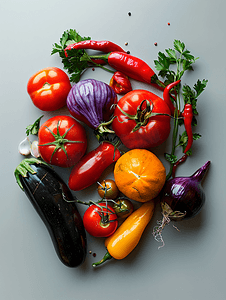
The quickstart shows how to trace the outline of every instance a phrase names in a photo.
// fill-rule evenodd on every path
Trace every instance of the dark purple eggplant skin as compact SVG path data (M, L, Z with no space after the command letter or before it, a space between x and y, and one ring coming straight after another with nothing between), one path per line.
M47 228L51 237L57 254L62 263L68 267L78 267L85 261L87 250L87 246L86 235L82 220L75 203L66 201L74 201L71 192L65 183L53 169L43 164L30 164L31 168L35 171L35 175L28 172L26 177L19 175L22 186L24 191L37 212L43 221Z

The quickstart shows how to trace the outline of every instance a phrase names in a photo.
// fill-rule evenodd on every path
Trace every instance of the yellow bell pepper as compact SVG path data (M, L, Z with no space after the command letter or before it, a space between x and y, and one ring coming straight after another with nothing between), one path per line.
M155 204L154 199L150 201L145 203L132 213L122 224L116 231L116 232L105 240L105 245L107 249L107 252L103 258L98 262L93 264L93 268L101 264L107 260L112 258L112 257L119 260L124 258L131 253L133 249L137 246L144 231L146 227L150 221L153 215L154 211Z

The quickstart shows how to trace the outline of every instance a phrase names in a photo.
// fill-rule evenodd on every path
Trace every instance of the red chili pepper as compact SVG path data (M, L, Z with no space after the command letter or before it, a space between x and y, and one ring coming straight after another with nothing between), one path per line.
M157 80L158 83L152 81L157 77L155 73L150 67L147 63L142 60L127 53L124 53L116 51L118 52L113 52L109 53L106 57L109 65L118 71L122 72L123 73L127 76L138 81L150 84L156 87L161 90L164 90L164 87L160 86L159 87L160 82L161 81Z
M107 53L115 51L125 52L126 53L120 46L112 42L108 41L100 41L90 40L86 40L80 42L68 45L65 49L65 53L66 57L68 56L67 53L68 50L75 49L89 49L101 51L105 53Z
M181 80L177 80L179 81L176 81L166 86L165 90L164 88L163 97L164 101L166 102L171 111L171 114L174 115L175 110L175 106L173 104L171 100L172 95L170 94L170 90L181 82Z
M185 154L191 147L193 142L192 121L193 117L193 115L192 104L188 103L186 104L185 105L183 115L184 119L184 123L186 132L188 137L188 140L187 145L184 151Z
M133 89L132 88L129 78L121 72L117 71L118 72L115 72L111 79L109 84L113 89L115 92L115 93L120 95L125 94Z
M188 155L186 154L185 154L177 161L176 162L173 166L172 171L172 175L171 175L173 179L175 177L175 173L178 166L182 163L186 161Z
M99 178L105 169L113 163L116 162L121 155L119 151L114 144L107 142L102 142L98 147L90 152L84 156L82 158L73 168L70 175L68 184L70 189L76 191L82 190L98 181Z

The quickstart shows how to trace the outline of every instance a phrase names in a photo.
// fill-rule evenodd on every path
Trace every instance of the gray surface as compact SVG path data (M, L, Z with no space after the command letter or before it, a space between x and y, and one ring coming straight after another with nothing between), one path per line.
M0 259L0 298L8 300L60 300L65 299L96 300L104 297L109 300L117 299L129 299L134 300L149 299L200 300L225 299L225 217L226 205L224 188L225 184L225 130L226 126L225 111L226 107L225 62L225 18L226 2L222 0L211 1L197 0L148 1L144 0L135 1L117 0L109 2L101 0L73 1L50 1L2 0L0 7L1 51L0 59L1 139L1 194L0 227L1 252ZM128 48L132 54L141 58L152 66L158 52L171 47L174 39L179 39L184 42L194 55L200 57L195 68L195 72L185 78L187 83L193 85L198 78L210 80L206 92L200 97L198 107L200 113L197 131L203 135L195 148L193 157L178 170L178 175L190 175L208 160L213 162L204 183L207 198L206 203L201 213L191 221L186 221L179 223L180 233L170 226L165 229L164 235L166 246L158 251L159 244L152 239L151 231L156 221L160 216L160 210L157 211L141 242L134 252L122 261L111 261L101 268L94 270L91 266L92 262L100 259L105 252L102 239L88 239L88 249L98 254L96 258L88 254L85 264L78 269L68 269L57 258L46 229L26 197L16 184L13 174L15 168L22 158L17 151L18 144L25 136L25 128L41 115L40 111L33 106L26 91L26 85L30 76L37 71L48 66L62 66L58 55L50 56L53 42L58 42L63 31L71 28L76 29L84 36L89 36L97 40L105 39L114 41L124 47L125 42L129 43ZM101 70L89 71L82 78L92 77L109 83L110 75ZM85 193L78 193L84 199L97 199L97 194L92 187ZM170 144L166 144L155 151L160 157ZM133 81L133 88L151 88ZM90 138L89 145L90 149L96 146L89 130ZM68 172L58 170L66 181L68 177ZM45 114L43 121L57 113ZM128 16L129 10L133 16ZM157 48L153 42L158 42ZM66 109L59 112L66 113Z

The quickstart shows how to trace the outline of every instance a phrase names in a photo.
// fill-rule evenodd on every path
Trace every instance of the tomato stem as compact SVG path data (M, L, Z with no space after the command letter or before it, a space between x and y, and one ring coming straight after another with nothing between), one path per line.
M145 126L147 123L149 118L160 115L162 116L166 116L173 117L169 114L159 113L154 113L153 110L154 106L153 103L151 103L146 99L141 102L141 104L137 107L137 111L135 115L131 115L122 110L120 106L117 106L118 108L121 112L122 113L130 119L135 121L136 122L136 126L133 128L132 132L134 132L138 130L141 126ZM142 107L144 103L146 103L146 107L142 109Z
M73 125L61 136L59 131L59 127L60 119L57 124L57 133L55 134L49 127L45 126L49 131L55 139L53 142L51 142L43 144L39 144L40 147L54 145L55 147L54 152L53 150L50 161L50 164L54 155L58 150L58 149L62 149L67 157L68 157L67 151L66 151L65 147L65 143L85 143L82 141L77 141L69 140L65 138L68 132L72 129L74 125Z

